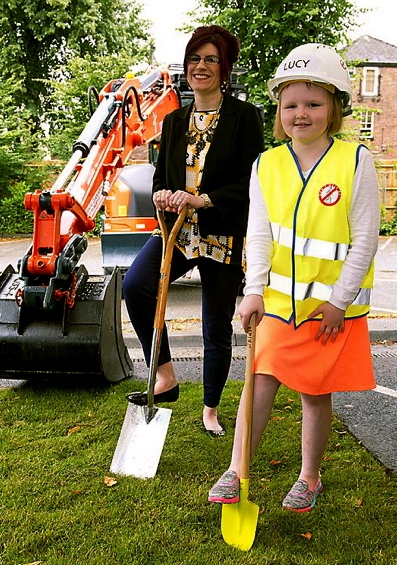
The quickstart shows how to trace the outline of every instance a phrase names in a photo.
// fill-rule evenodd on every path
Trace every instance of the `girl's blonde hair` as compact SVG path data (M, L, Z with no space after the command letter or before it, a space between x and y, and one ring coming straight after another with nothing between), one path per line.
M328 125L327 132L329 136L333 136L341 130L343 119L342 97L340 92L336 89L334 94L325 89L328 94L330 99L332 102L328 118ZM282 96L282 90L281 90L278 102L273 131L274 137L279 140L287 140L291 138L286 134L282 125L280 114L280 107ZM302 81L310 88L312 84L310 81Z

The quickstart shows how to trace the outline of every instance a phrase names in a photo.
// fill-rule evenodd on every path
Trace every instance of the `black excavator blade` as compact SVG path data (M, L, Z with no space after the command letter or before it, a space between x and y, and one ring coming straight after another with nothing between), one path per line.
M10 264L0 275L0 378L7 379L73 380L75 382L96 380L116 382L132 375L133 364L123 339L121 327L121 273L117 268L109 275L89 275L83 265L76 270L76 297L74 307L70 309L65 307L50 311L18 305L18 292L21 287L21 279Z

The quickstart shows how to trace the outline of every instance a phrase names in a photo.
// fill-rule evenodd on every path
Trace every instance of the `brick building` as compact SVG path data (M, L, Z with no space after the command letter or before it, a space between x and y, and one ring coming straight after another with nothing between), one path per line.
M397 85L397 47L367 35L359 38L346 48L342 54L352 70L353 100L354 118L349 118L346 124L354 130L354 137L363 140L377 158L389 160L397 160L397 101L396 97Z
M361 36L341 53L349 65L352 75L353 99L353 115L345 120L346 129L355 140L360 140L368 146L374 156L379 178L380 202L382 209L382 216L384 221L391 221L397 216L397 100L396 96L397 88L397 47L370 36Z

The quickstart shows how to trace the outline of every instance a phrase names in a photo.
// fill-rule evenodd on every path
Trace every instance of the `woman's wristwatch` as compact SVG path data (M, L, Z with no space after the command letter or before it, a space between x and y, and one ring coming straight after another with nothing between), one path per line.
M203 199L204 203L204 207L202 208L206 209L208 208L211 202L209 197L208 194L202 194L199 196Z

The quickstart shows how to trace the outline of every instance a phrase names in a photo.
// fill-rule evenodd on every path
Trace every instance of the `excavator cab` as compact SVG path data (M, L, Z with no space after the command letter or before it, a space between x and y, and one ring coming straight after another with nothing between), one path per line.
M106 199L102 226L101 239L102 264L104 272L108 274L116 267L120 269L123 276L142 247L148 239L153 231L157 226L157 221L154 216L154 210L151 197L152 191L152 179L155 167L153 163L155 157L154 150L148 152L152 159L148 162L137 161L124 167Z

